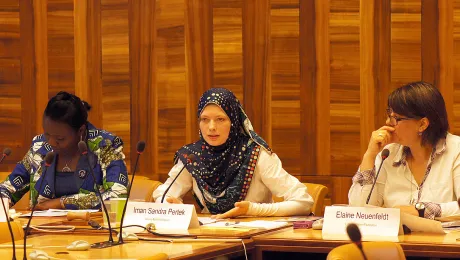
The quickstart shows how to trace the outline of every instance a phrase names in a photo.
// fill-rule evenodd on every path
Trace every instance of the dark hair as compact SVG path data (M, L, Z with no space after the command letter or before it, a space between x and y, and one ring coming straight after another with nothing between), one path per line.
M442 138L446 137L449 126L446 108L444 100L439 90L429 83L420 81L410 83L394 90L388 97L388 107L390 108L396 113L407 117L419 119L425 117L429 120L429 125L422 135L422 145L428 143L434 146Z
M91 107L87 102L83 101L78 97L72 94L67 92L61 91L51 98L48 103L45 110L44 115L52 119L52 120L68 124L70 126L76 131L83 125L87 123L88 111L90 111Z

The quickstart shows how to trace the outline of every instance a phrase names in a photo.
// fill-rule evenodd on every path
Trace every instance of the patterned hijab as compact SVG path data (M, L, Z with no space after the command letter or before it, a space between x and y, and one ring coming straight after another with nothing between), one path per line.
M235 202L241 201L245 198L252 179L259 156L261 147L270 153L272 152L266 142L254 132L251 124L238 100L231 91L223 88L214 88L205 92L202 96L198 105L198 119L207 105L214 104L220 107L227 115L231 122L231 126L229 136L225 143L219 146L211 146L205 141L201 132L199 134L200 140L192 144L186 145L177 151L175 155L175 162L180 159L189 172L196 181L209 211L213 214L218 214L223 213L233 208ZM187 160L188 154L194 154L196 159L193 164Z

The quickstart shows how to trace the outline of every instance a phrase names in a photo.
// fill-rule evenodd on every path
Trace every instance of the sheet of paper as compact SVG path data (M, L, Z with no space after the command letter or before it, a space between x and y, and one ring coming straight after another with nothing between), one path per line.
M89 212L91 213L98 212L98 210L71 210L53 209L48 209L50 210L40 211L34 211L34 212L33 216L42 217L54 217L67 216L67 213L70 212ZM27 213L19 216L20 217L30 217L31 213Z
M256 229L270 229L277 228L289 225L288 222L272 221L259 220L243 222L231 220L229 221L221 221L205 225L203 225L207 227L220 228L235 228Z
M444 222L459 221L460 219L460 215L452 215L454 216L442 217L438 217L434 219L442 222Z
M444 234L445 232L442 227L441 222L434 220L433 220L422 218L401 212L401 224L405 225L413 232L422 232L433 233Z

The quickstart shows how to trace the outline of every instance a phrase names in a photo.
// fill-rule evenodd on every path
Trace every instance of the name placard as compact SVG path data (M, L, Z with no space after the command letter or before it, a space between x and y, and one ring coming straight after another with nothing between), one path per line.
M392 208L344 207L329 206L325 210L324 220L322 232L323 238L327 239L332 238L348 239L346 228L349 223L355 223L359 228L361 232L363 240L383 240L378 237L390 237L397 238L400 225L400 210ZM391 241L395 239L387 239Z
M151 223L155 224L156 229L175 230L186 230L189 228L199 227L199 224L194 205L182 204L165 204L149 202L137 202L129 201L126 210L126 214L123 225L131 225L133 224L145 226Z

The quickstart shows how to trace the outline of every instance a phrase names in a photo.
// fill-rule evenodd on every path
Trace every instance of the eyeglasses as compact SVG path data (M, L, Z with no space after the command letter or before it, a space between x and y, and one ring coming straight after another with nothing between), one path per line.
M399 121L415 119L411 117L401 117L393 116L391 115L393 111L392 110L388 108L387 110L386 108L387 115L391 125L394 126L396 126L397 125Z

